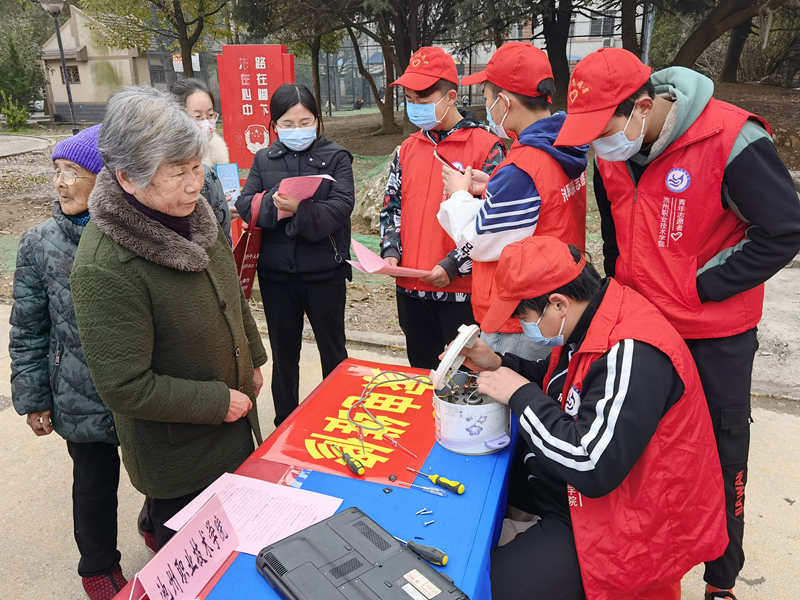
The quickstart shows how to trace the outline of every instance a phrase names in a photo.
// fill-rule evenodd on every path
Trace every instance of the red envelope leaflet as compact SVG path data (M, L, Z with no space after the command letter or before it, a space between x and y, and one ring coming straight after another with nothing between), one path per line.
M430 376L426 370L347 359L330 374L300 406L298 410L256 450L253 457L347 477L355 477L333 445L361 461L366 469L363 479L390 486L389 475L397 475L396 484L414 482L415 475L405 468L421 469L435 442L435 426L432 414L432 385L413 380L397 381L398 375L387 374L379 379L380 384L365 400L365 407L385 426L381 431L364 431L364 451L358 436L358 428L347 419L348 409L355 404L370 381L382 371L391 371L416 376ZM353 420L372 427L376 426L361 408L352 410ZM393 444L384 434L391 436L416 455L417 459Z
M317 190L324 179L336 182L334 178L326 174L320 175L284 178L279 185L278 194L291 196L301 201L311 198ZM277 220L294 216L294 214L287 211L278 210Z
M416 278L431 276L432 271L428 271L397 266L390 265L387 261L376 254L367 247L352 239L352 246L356 257L359 261L347 261L359 271L370 274L381 274L396 277L409 277Z

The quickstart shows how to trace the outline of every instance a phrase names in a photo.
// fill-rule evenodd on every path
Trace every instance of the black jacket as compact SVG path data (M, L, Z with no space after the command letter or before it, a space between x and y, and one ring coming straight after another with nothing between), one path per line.
M237 200L236 207L245 222L250 222L251 201L256 194L266 190L257 223L263 230L262 243L258 266L259 275L273 280L285 280L290 273L302 273L305 280L329 279L338 267L349 279L351 270L346 260L350 259L350 218L354 205L355 196L351 154L339 145L320 136L307 150L294 152L278 141L257 153L241 195ZM271 201L283 178L327 174L337 181L323 180L313 197L301 202L294 217L277 220L277 209Z
M644 342L628 339L618 342L614 349L615 360L609 360L612 349L593 363L583 382L580 406L582 418L562 411L560 402L571 359L580 347L607 290L607 279L594 297L574 328L546 390L541 387L550 364L550 356L538 361L529 361L510 354L502 355L502 365L516 371L531 382L518 389L510 398L509 406L519 418L519 433L526 446L518 455L509 490L509 504L532 514L554 517L571 524L567 487L567 482L586 497L595 498L607 495L622 483L643 453L656 431L661 419L684 394L685 388L669 357L660 350ZM598 434L587 448L592 461L577 466L566 448L584 445L583 440L588 431L599 426ZM600 446L601 437L605 439L604 446ZM615 413L613 424L609 415Z

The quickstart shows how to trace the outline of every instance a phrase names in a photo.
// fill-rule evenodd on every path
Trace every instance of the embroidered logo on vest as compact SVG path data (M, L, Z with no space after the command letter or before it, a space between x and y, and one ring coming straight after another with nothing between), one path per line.
M578 411L581 403L580 391L573 385L572 385L569 391L566 401L564 411L576 420L577 420Z
M673 168L668 173L665 180L666 186L669 190L675 193L680 193L685 191L690 186L691 178L689 174L686 170L679 168Z

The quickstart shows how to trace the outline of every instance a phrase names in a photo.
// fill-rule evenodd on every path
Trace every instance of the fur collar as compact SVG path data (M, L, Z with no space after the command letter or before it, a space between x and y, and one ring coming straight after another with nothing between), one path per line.
M101 231L121 246L148 260L163 266L183 271L201 272L208 266L209 258L206 250L215 244L218 233L218 223L208 202L202 197L189 217L192 239L188 240L161 224L147 217L129 204L108 170L104 168L99 174L89 200L89 209L91 217Z
M208 149L202 160L203 164L213 168L217 164L229 164L229 153L227 144L219 134L215 134L211 139L208 146Z

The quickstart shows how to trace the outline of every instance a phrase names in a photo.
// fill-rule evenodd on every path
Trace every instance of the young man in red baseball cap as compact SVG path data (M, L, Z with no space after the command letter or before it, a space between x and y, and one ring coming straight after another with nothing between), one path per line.
M470 296L472 291L471 260L458 249L435 219L440 204L445 198L441 174L442 163L434 157L434 151L462 169L467 167L490 175L504 157L505 148L495 135L488 132L471 112L458 110L458 76L454 59L440 48L424 47L413 55L404 74L392 84L404 87L408 117L421 130L404 141L391 165L381 218L381 255L390 263L410 268L433 271L429 277L420 278L398 277L396 291L399 321L406 337L408 360L413 367L431 369L437 368L440 349L455 336L460 325L474 322Z
M471 349L464 349L466 367L481 371L477 390L510 407L519 418L519 432L526 445L522 483L509 491L509 506L541 518L537 523L491 553L492 597L501 600L653 600L680 599L680 580L696 564L720 555L727 543L720 465L706 402L692 356L683 340L658 310L641 295L611 279L603 280L578 250L552 237L533 235L504 249L494 279L495 294L482 326L491 332L515 316L534 341L554 347L550 357L532 362L510 354L498 355L479 339Z
M654 73L634 55L622 49L602 49L586 57L575 68L568 92L568 116L556 143L568 145L591 142L598 157L593 185L601 215L606 274L637 290L657 306L687 342L697 364L717 437L726 495L730 543L723 556L705 566L706 598L736 598L731 590L745 560L742 546L749 437L751 375L757 342L756 327L761 318L765 281L789 262L800 249L800 204L791 178L775 150L769 125L761 118L712 97L713 81L691 70L677 66Z
M473 308L476 319L481 325L492 298L491 281L503 248L530 235L551 235L582 248L585 244L586 184L586 148L555 148L553 144L566 116L563 112L550 115L550 96L555 90L552 71L546 54L529 43L515 42L503 45L495 52L484 71L462 78L462 86L483 83L488 123L499 136L516 138L506 158L490 178L467 169L465 175L444 167L445 188L450 198L441 205L438 219L464 255L473 259ZM541 358L548 352L529 343L516 320L509 320L494 334L484 333L484 338L496 351L511 352L529 358ZM472 195L483 191L483 197L477 201Z

